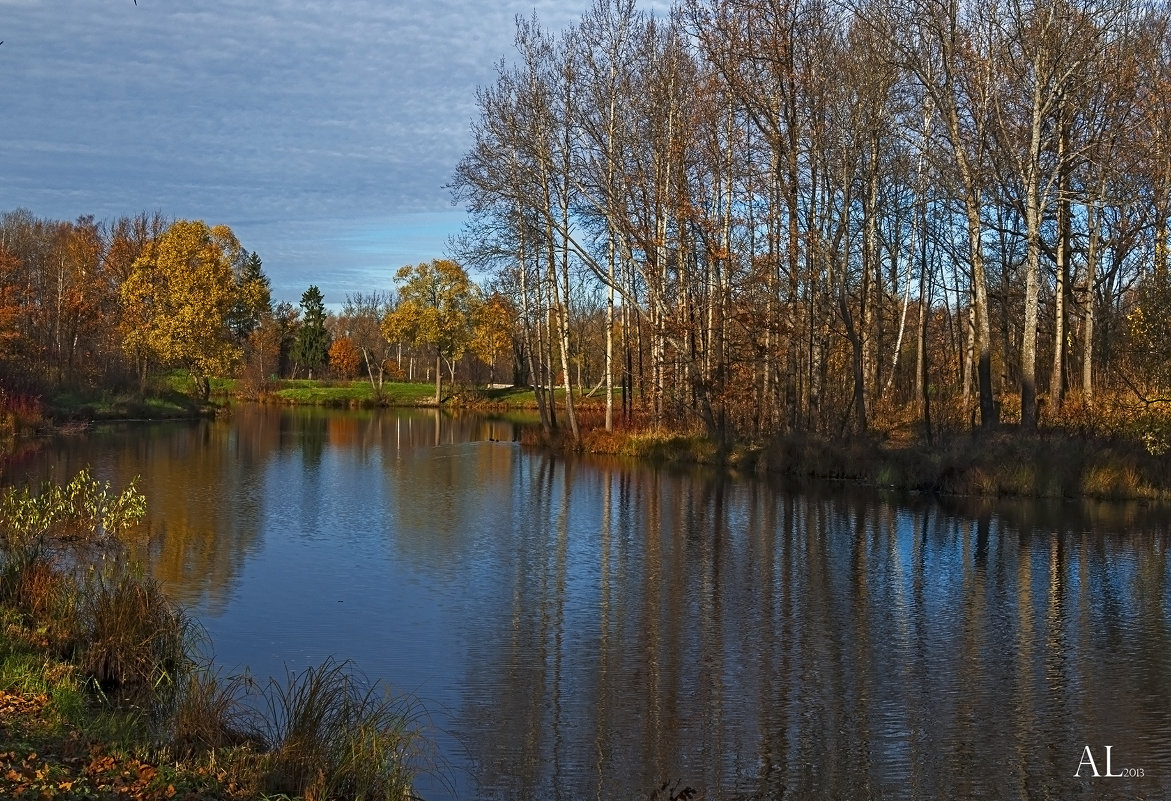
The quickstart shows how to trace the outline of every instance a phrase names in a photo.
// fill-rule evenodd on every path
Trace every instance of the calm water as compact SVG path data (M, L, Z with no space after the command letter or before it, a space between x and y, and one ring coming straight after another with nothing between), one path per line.
M149 568L194 610L209 631L219 663L281 677L332 655L353 659L366 675L420 698L446 768L419 784L427 799L646 799L665 782L694 787L704 799L1171 798L1171 599L1166 518L1140 507L989 505L964 509L825 489L797 492L755 481L723 481L703 472L670 472L614 461L567 459L515 446L512 424L478 418L439 418L433 412L369 413L242 407L226 421L116 427L63 441L49 452L8 465L6 481L70 475L85 465L119 484L138 474L150 504Z

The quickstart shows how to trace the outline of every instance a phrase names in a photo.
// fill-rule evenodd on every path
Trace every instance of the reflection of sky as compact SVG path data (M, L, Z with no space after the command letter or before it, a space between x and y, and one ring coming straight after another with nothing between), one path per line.
M476 797L471 775L483 782L484 798L644 797L663 782L681 780L716 798L766 796L936 798L1096 797L1106 792L1158 798L1171 793L1171 617L1166 534L1132 536L1085 531L1082 522L1025 530L992 512L966 519L921 500L907 507L862 494L787 491L752 482L723 483L702 474L674 475L618 462L565 459L486 440L489 428L471 419L442 419L436 447L435 415L268 409L238 414L165 451L229 469L233 459L209 459L196 442L249 454L248 498L222 498L221 506L257 506L214 518L224 525L255 518L260 528L230 581L202 611L221 662L276 676L335 656L424 700L462 798ZM1084 745L1113 745L1117 763L1144 767L1149 779L1103 787L1071 781ZM225 485L203 469L187 471L192 497L212 502ZM92 451L104 472L136 464ZM443 789L425 783L427 798L444 799ZM231 547L226 530L206 547Z

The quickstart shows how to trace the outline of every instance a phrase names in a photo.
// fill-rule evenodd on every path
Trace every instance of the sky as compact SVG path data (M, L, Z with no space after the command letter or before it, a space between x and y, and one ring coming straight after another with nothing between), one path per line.
M174 219L197 219L230 226L246 250L257 252L273 285L273 300L297 303L310 283L319 286L329 306L338 306L349 293L390 289L397 267L451 255L446 243L466 219L446 188L470 142L477 87L492 85L501 58L512 60L516 16L536 14L543 27L560 32L578 20L591 0L136 0L6 0L0 2L0 213L23 207L42 219L69 220L89 214L102 221L154 211Z

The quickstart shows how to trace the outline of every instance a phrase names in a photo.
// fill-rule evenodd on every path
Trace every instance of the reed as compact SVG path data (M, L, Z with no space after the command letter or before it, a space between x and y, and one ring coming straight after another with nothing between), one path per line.
M198 754L259 741L252 710L245 705L245 699L255 682L246 674L226 677L208 663L186 672L180 677L176 700L170 720L169 745L181 757L190 757Z
M346 663L330 658L317 667L311 667L299 674L288 673L284 685L272 680L264 694L265 708L260 732L270 749L266 757L265 792L315 799L402 799L409 796L414 766L424 753L424 741L413 702L386 694L379 685L369 685Z
M157 713L169 706L183 677L195 665L191 654L194 626L187 614L169 599L155 579L120 570L109 574L93 571L85 583L79 615L83 641L78 665L106 695L131 702Z

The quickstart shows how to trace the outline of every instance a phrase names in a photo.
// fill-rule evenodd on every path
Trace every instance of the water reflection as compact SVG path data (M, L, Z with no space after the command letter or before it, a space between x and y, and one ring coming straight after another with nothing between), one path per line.
M699 471L676 473L610 460L568 459L516 447L511 423L428 413L346 412L240 407L229 421L135 428L70 441L31 470L66 474L91 463L99 476L120 480L139 473L150 502L149 566L205 620L222 662L274 674L334 654L425 699L459 799L645 798L666 781L692 786L708 798L1155 798L1171 794L1171 647L1166 528L1162 511L1138 506L961 503L727 481ZM1084 761L1087 746L1102 773L1109 745L1112 770L1144 775L1095 779ZM447 797L443 781L424 781L425 798Z

